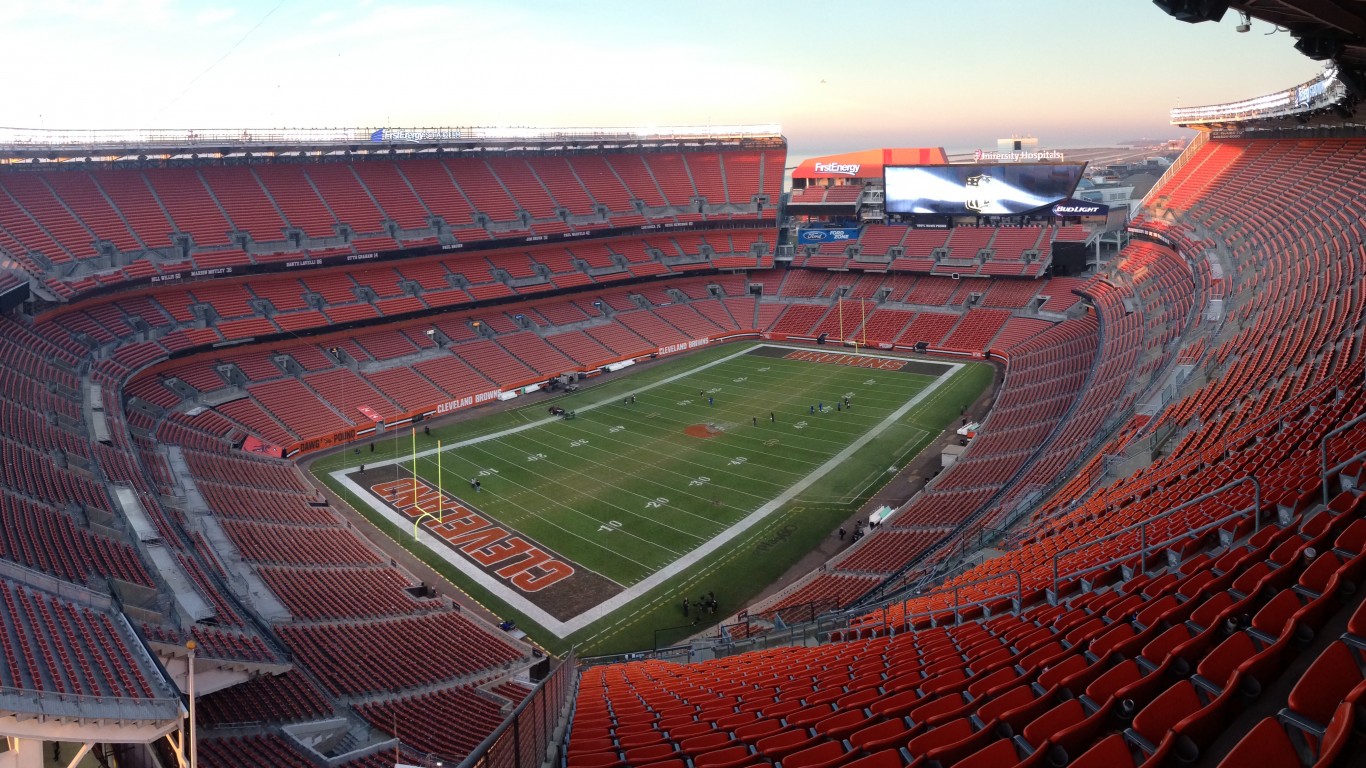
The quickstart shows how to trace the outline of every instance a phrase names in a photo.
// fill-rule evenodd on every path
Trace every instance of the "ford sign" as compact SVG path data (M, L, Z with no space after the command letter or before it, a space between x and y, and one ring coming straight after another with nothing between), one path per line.
M798 237L798 243L816 243L857 241L861 231L857 228L837 228L835 229L807 229L799 230Z

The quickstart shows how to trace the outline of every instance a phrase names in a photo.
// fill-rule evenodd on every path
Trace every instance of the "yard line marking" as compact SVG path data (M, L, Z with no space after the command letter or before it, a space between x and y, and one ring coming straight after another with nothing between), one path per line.
M670 492L679 493L678 487L657 481L642 474L627 471L613 465L588 458L581 450L574 456L581 461L620 474L625 474L663 488ZM697 476L691 474L664 469L655 465L653 462L636 459L627 454L602 451L602 448L594 448L600 452L605 453L615 461L627 461L648 467L651 475L669 474L691 480ZM604 440L617 443L635 451L644 451L663 456L672 456L666 452L656 451L629 443L604 438ZM737 488L726 488L728 492L752 496L758 499L767 499L767 495L749 493ZM593 476L564 465L555 465L573 474L585 477ZM610 486L615 489L628 494L648 498L644 495L615 485ZM686 462L707 471L715 473L717 469L694 462ZM549 447L549 444L525 436L521 437L536 444ZM715 521L700 515L687 513L714 524ZM703 497L681 491L694 498L706 501Z
M567 620L557 619L513 589L499 582L452 551L442 551L430 545L435 538L425 531L429 547L472 580L557 637L564 638L610 615L684 571L756 526L856 453L911 411L932 397L966 365L961 363L948 364L946 371L867 431L857 437L839 452L774 498L714 537L609 599ZM347 476L352 467L330 472L334 480L371 506L378 513L400 525L408 523L400 515ZM751 347L640 388L636 392L655 389L748 354L757 347ZM470 439L446 449L492 440L556 421L552 418L543 418L524 425ZM583 412L619 402L620 394L574 409ZM397 457L372 466L385 466L408 461L409 457ZM804 348L772 343L761 346L796 349ZM418 453L423 459L439 449L433 448Z
M700 539L705 537L668 525L657 518L648 518L614 504L607 504L620 510L626 514L640 517L648 522L655 523L679 533ZM553 458L547 458L544 463L574 475L595 480L599 480L598 476L576 470L564 464L557 463ZM599 488L609 488L616 491L648 500L655 498L626 489L613 483L596 482ZM613 467L586 459L581 452L574 455L581 460L596 464L619 474L623 471ZM520 439L527 440L537 445L553 450L555 446L535 440L527 436L522 435ZM678 493L678 489L673 486L665 486L661 483L655 483L669 492ZM714 525L716 521L692 513L687 513ZM671 511L686 512L672 508Z
M604 522L574 506L549 496L534 488L517 482L504 473L500 478L500 483L505 482L522 488L524 493L529 493L544 500L558 509L564 509L573 514L599 524ZM653 540L644 538L623 530L623 533L676 556L682 553ZM492 459L498 462L511 465L513 462L498 456L483 448L474 445L474 450L478 450L486 454ZM628 515L636 516L649 520L643 516L614 504L606 504ZM558 528L563 528L543 515L532 513L538 518ZM648 570L651 566L632 560ZM422 460L430 464L435 462L429 458ZM609 548L603 547L609 551L616 552ZM622 555L623 559L630 559Z
M472 437L462 441L447 444L441 448L434 447L417 452L417 458L423 458L432 455L441 450L451 450L462 446L499 438L559 421L560 417L546 416L524 424L485 434ZM649 391L687 377L698 371L713 367L750 353L752 348L746 348L711 362L636 389L635 392ZM595 402L574 408L575 412L584 412L619 403L620 395L613 395ZM366 464L377 468L410 461L412 457L408 455Z

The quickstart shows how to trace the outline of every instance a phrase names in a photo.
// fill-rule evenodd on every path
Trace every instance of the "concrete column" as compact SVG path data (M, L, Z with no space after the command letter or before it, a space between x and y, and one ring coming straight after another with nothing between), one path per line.
M9 751L0 755L0 768L44 768L43 749L46 743L40 740L8 737Z

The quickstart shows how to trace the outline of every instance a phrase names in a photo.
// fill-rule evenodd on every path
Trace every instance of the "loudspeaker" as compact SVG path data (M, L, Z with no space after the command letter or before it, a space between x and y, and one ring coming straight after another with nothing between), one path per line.
M1343 40L1318 36L1305 36L1296 42L1295 49L1312 60L1323 61L1336 58L1342 54L1344 47Z
M1348 96L1358 100L1366 98L1366 78L1361 71L1345 68L1339 63L1336 78L1343 86Z
M816 343L822 345L827 343L828 333L822 333L816 338Z
M1208 21L1219 22L1228 10L1229 4L1226 0L1154 0L1154 4L1164 11L1178 20L1188 23L1196 23Z

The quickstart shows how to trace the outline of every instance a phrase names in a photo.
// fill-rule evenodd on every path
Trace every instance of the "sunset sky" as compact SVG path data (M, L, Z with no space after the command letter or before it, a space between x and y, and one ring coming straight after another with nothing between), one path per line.
M1172 20L1147 0L980 0L889 2L614 2L535 0L493 2L257 0L218 4L180 0L0 0L0 63L6 76L0 126L49 128L154 127L610 126L780 123L795 156L879 146L977 147L1012 134L1037 135L1044 146L1103 145L1130 138L1181 136L1165 119L1169 107L1229 101L1291 86L1311 78L1320 67L1293 51L1291 36L1259 21L1248 34L1236 34L1237 14L1231 11L1221 24L1186 25Z

